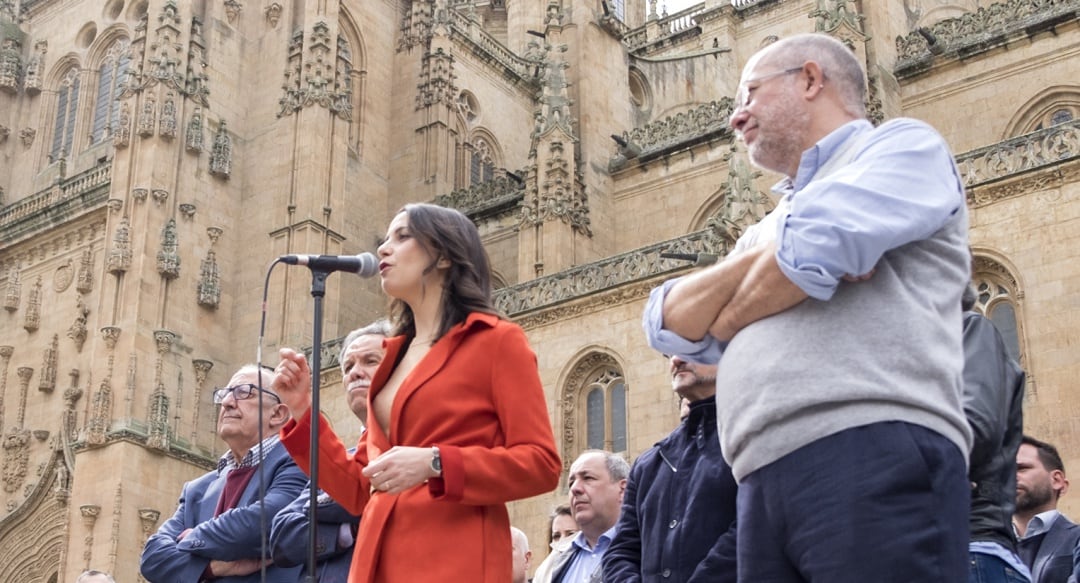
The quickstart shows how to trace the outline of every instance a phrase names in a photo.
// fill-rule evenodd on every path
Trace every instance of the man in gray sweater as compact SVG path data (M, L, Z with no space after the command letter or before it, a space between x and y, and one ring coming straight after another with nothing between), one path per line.
M645 314L645 327L654 348L704 362L719 362L716 403L722 448L738 482L738 568L740 581L857 583L967 580L969 488L965 464L972 437L961 404L962 348L960 298L968 279L967 212L961 180L948 147L933 128L912 119L894 119L875 128L865 118L865 82L859 61L847 47L827 35L811 34L785 38L754 55L744 68L731 121L755 165L786 176L773 190L780 197L776 209L742 235L725 261L654 290Z

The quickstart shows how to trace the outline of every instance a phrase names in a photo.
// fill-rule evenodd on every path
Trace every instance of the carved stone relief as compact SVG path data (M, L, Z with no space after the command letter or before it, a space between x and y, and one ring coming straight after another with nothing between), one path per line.
M81 294L88 294L93 288L92 251L88 248L82 252L80 259L80 264L76 280L76 290Z
M53 275L53 289L58 294L66 291L74 279L74 274L73 261L69 258L66 263L57 268Z
M208 227L207 233L211 241L210 247L200 266L200 276L197 289L197 303L201 306L212 309L216 309L220 302L221 291L220 278L220 271L216 259L216 254L214 247L223 230L218 227Z
M212 175L228 179L231 173L232 151L232 142L226 127L226 123L223 119L219 125L218 130L215 136L209 163L209 171Z
M0 90L13 94L17 92L19 85L19 79L22 68L21 53L21 43L14 38L4 38L0 45Z
M196 106L193 111L188 123L185 134L185 149L190 152L198 153L202 151L204 147L203 120L202 111L201 107Z
M264 8L264 10L266 19L272 28L276 28L281 16L283 8L281 4L277 2L273 2Z
M21 291L20 270L18 265L12 265L8 271L8 279L5 291L4 304L4 308L9 312L14 312L18 310L21 298Z
M107 260L107 269L110 273L117 274L126 272L130 267L132 252L130 246L130 225L127 217L123 217L118 225L113 238L113 244L109 252Z
M23 324L24 329L29 332L33 332L39 329L40 323L42 288L42 277L39 275L29 293Z
M237 0L225 0L224 4L227 17L229 23L234 25L244 6Z
M157 108L156 97L151 93L145 93L143 97L143 102L138 119L137 126L137 134L142 137L148 137L153 135L155 131L157 115Z
M171 140L176 136L177 130L177 110L175 97L172 91L168 91L162 109L159 125L158 134L163 138Z
M48 43L46 40L40 40L35 43L34 50L27 64L24 81L24 89L28 95L37 95L42 89L42 80L45 69L45 54L47 53Z
M79 293L76 297L76 316L67 333L68 337L74 342L77 352L81 352L88 333L87 321L90 311L83 301L83 294Z
M115 148L120 149L128 146L130 142L131 130L131 118L130 105L128 101L124 101L121 105L118 119L115 130L112 131L113 139L113 144Z
M22 145L23 144L24 148L29 149L33 143L36 136L36 130L28 127L21 130L19 134Z
M43 361L38 387L39 391L47 393L52 393L55 388L58 363L58 359L59 343L58 334L54 334L51 343L45 350L43 354Z

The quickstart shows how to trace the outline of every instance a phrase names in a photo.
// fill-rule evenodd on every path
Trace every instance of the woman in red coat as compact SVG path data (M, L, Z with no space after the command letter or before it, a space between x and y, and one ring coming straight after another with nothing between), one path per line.
M392 299L391 310L396 336L385 341L386 355L372 382L367 426L352 457L325 421L320 423L318 485L351 512L362 513L349 583L396 583L439 582L506 583L511 577L511 540L506 502L548 492L556 487L561 466L534 355L521 328L497 316L491 302L489 261L474 224L460 212L426 204L411 204L395 216L378 251L382 288ZM310 370L302 354L282 348L276 390L295 418L282 429L282 441L301 468L308 469L311 404Z

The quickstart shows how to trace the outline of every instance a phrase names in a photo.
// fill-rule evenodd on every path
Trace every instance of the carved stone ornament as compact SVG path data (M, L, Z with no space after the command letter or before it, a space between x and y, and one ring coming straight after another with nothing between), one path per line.
M28 301L24 318L23 327L29 332L33 332L39 329L40 323L42 284L41 276L38 277L29 293Z
M74 279L74 271L73 262L70 258L65 264L57 268L53 275L53 288L56 293L61 293L65 291L69 288Z
M114 234L113 245L109 252L107 260L107 270L111 273L116 274L125 272L130 268L132 253L130 246L130 225L127 217L123 217Z
M181 203L178 207L180 214L185 218L189 220L193 218L196 212L196 205L189 203Z
M165 394L164 385L159 383L156 390L151 395L148 409L149 413L147 421L148 430L147 441L147 447L164 451L169 449L170 436L169 415L169 399Z
M43 76L45 69L45 55L48 49L48 42L45 40L39 40L35 44L33 53L28 61L24 77L24 89L28 95L33 96L39 94L42 88Z
M0 46L0 90L13 94L18 91L19 78L22 67L21 56L21 43L14 38L4 38Z
M20 271L17 265L13 265L8 272L8 279L5 291L4 300L4 308L9 312L14 312L18 310L20 304L21 294L21 290Z
M80 258L80 264L76 280L76 290L81 294L88 294L93 288L92 251L88 248L83 251Z
M59 338L57 334L54 334L51 343L45 350L43 354L43 360L38 388L40 392L51 393L55 390L58 364Z
M222 120L215 136L209 163L209 174L228 179L231 173L232 151L232 142L226 127L226 122Z
M10 128L0 123L0 144L2 144L6 141L10 134Z
M200 264L200 277L197 288L197 301L198 305L215 310L219 305L221 296L220 273L215 252L211 248Z
M224 3L227 19L230 24L235 24L236 21L243 7L239 1L235 0L225 0Z
M200 153L204 148L203 119L201 107L195 107L187 126L185 134L185 149L190 152Z
M113 144L115 148L120 149L127 147L130 143L131 129L131 115L130 106L128 101L124 101L121 105L118 119L115 128L112 132L113 138Z
M90 418L87 424L86 441L91 444L99 445L105 443L106 434L110 421L112 405L112 390L109 379L105 379L93 397Z
M15 427L3 437L4 460L2 474L5 492L12 493L18 491L27 476L29 461L29 445L31 436L30 432L19 427Z
M90 312L83 300L83 296L80 292L76 299L76 316L72 324L67 333L68 337L73 340L78 353L81 351L88 334L87 320Z
M115 347L121 332L121 328L114 326L101 327L100 331L108 349L112 351Z
M151 195L156 204L160 205L164 203L168 199L169 193L166 189L152 189Z
M36 136L36 130L32 128L23 128L19 133L21 142L25 148L29 148L33 143Z
M169 280L174 279L179 275L181 260L178 250L177 234L176 223L175 219L169 219L163 229L161 236L161 247L157 255L157 271L164 278Z
M1067 161L1080 158L1080 118L958 155L957 164L967 191L969 202L976 207L985 205L1015 195L1043 190L1051 185L1053 177L1047 170L1056 167ZM1007 178L1025 176L1034 183L1022 185L1015 180L1002 180Z
M163 105L159 123L159 127L158 134L162 137L170 140L176 137L177 129L177 111L175 98L173 92L169 91L166 95L165 101Z
M277 2L273 2L264 8L266 19L272 28L276 28L281 16L283 8L281 4Z
M157 111L156 97L151 93L146 93L143 97L143 103L139 115L137 125L137 134L142 137L148 137L153 135L156 127Z
M147 200L149 193L149 189L145 188L134 188L132 191L132 198L137 202L144 202Z
M111 198L106 201L106 204L112 213L118 213L122 209L123 205L123 200L119 198Z

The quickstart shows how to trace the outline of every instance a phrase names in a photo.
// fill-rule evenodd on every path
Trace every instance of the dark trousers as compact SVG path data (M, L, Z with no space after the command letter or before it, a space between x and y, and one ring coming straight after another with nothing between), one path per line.
M814 583L960 582L968 580L968 531L969 489L964 458L958 447L938 433L909 423L887 422L854 428L817 440L746 476L738 490L738 570L741 583L807 582Z

